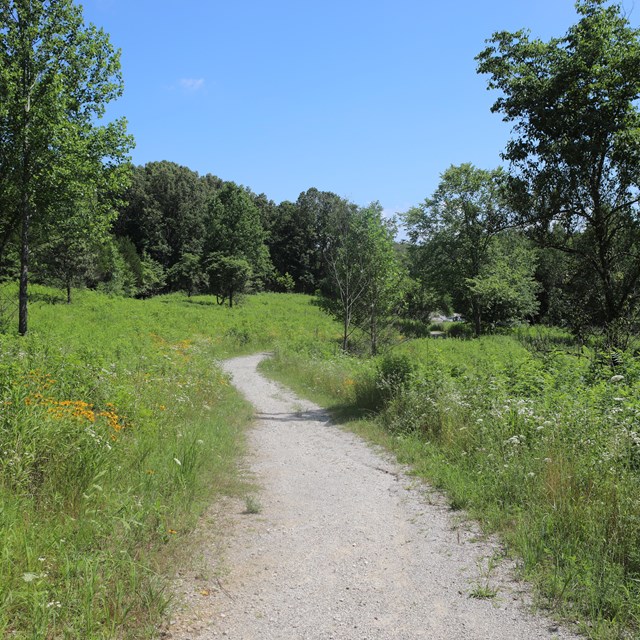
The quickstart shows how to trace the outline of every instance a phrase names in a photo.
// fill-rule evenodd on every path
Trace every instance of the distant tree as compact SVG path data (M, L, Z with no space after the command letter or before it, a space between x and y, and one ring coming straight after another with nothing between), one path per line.
M284 201L277 206L268 243L271 259L277 273L281 276L288 273L294 281L294 291L305 293L314 293L320 284L316 281L318 272L317 265L320 257L316 255L316 241L317 231L315 227L315 221L307 209L300 209L295 203Z
M482 305L469 282L479 276L491 259L490 250L494 237L512 224L511 212L506 203L502 187L503 174L501 170L485 171L468 163L457 166L452 166L443 173L439 184L433 196L404 214L404 220L412 246L409 251L412 274L441 299L450 298L455 310L472 320L476 335L480 335L482 328Z
M163 161L150 163L134 169L132 183L127 194L127 203L121 210L115 228L117 236L131 238L141 256L144 251L167 271L176 265L187 254L202 256L206 231L207 204L210 193L208 187L211 178L201 179L195 171L171 162Z
M638 106L640 95L640 31L631 27L620 4L609 4L603 0L578 0L576 7L580 20L561 37L544 42L530 37L526 31L494 33L489 45L477 56L479 73L489 74L488 87L502 92L491 109L502 114L505 121L514 123L513 136L502 156L510 162L516 203L523 223L544 243L570 256L574 273L582 273L582 309L595 325L611 323L631 312L640 301L640 114Z
M205 289L207 284L207 276L200 256L187 252L181 256L179 260L168 270L167 277L172 289L186 291L189 297L194 293Z
M366 208L362 208L342 200L341 206L334 208L327 220L328 242L324 252L327 274L325 308L342 323L342 349L348 351L350 338L355 328L361 328L369 337L371 350L374 354L378 351L380 330L388 318L394 303L398 299L400 278L399 265L393 244L393 229L382 219L382 209L378 202Z
M41 224L70 209L75 201L85 205L88 199L94 204L93 217L111 221L113 212L103 194L115 194L124 186L122 164L131 145L122 120L103 126L96 124L104 114L106 103L120 95L122 88L118 56L104 32L83 22L82 9L70 0L0 0L0 146L0 197L3 206L0 239L4 248L9 238L19 235L20 255L19 333L27 333L27 293L32 242ZM93 192L98 198L87 198Z
M374 202L358 213L362 216L363 232L361 250L367 258L366 269L366 287L356 315L356 319L360 327L368 336L372 355L377 355L382 332L390 325L400 306L404 292L403 287L405 273L401 265L394 241L396 230L395 224L383 218L383 209L379 202Z
M493 324L514 322L534 317L540 307L537 295L540 286L535 277L537 258L528 241L520 234L513 232L495 236L489 247L488 260L484 263L476 277L469 279L468 284L472 296L475 300L483 321Z
M211 265L220 263L219 256L245 261L250 267L251 280L254 286L261 287L270 276L273 269L266 244L266 234L261 221L260 212L247 190L228 181L210 200L208 206L206 234L204 245L204 257L209 263L208 271L211 284L212 271Z
M325 254L332 241L333 227L333 219L344 210L347 201L334 193L319 190L315 188L311 188L300 194L295 204L296 209L291 228L294 241L295 253L298 257L297 263L301 266L301 273L297 281L302 284L301 290L306 293L314 293L327 278Z
M227 301L231 309L238 294L242 293L252 278L251 266L247 260L241 257L230 256L219 253L213 253L208 258L206 263L210 292L216 296L218 304L222 305Z
M137 285L137 297L146 298L160 293L165 286L166 282L166 275L162 265L144 251L141 260L141 278Z
M72 300L72 286L84 284L94 268L99 245L105 241L104 231L95 233L90 222L91 213L81 216L76 212L60 219L55 225L50 227L46 236L39 241L34 252L34 271L38 277L48 283L57 283L64 287L68 305Z

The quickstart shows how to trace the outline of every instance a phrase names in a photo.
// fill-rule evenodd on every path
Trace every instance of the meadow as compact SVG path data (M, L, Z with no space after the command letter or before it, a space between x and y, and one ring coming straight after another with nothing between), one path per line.
M452 510L463 510L481 522L486 532L499 532L508 554L515 558L520 574L534 584L538 605L549 608L593 639L636 638L640 632L640 382L640 362L636 352L606 352L595 345L579 347L564 332L548 328L524 328L505 335L486 336L472 340L411 340L398 345L377 359L364 360L322 352L317 347L285 344L276 348L275 357L263 365L266 372L333 410L351 429L395 452L415 473L446 493ZM500 597L488 584L481 597Z
M211 298L174 295L142 301L110 297L87 291L74 292L74 304L66 305L57 290L32 287L31 330L25 338L0 334L0 636L16 638L154 638L154 630L169 606L168 580L200 515L217 495L242 495L247 489L235 466L243 450L243 433L253 414L216 364L221 358L266 349L285 334L309 332L309 339L325 341L334 329L332 324L304 299L283 295L254 296L236 309L221 308Z
M219 307L211 298L173 294L142 301L109 297L89 291L76 291L73 305L65 305L56 290L33 287L30 332L26 338L0 334L0 635L18 638L149 638L170 603L166 584L181 554L188 553L189 534L207 505L221 495L245 496L248 489L237 469L251 412L216 364L223 357L268 350L275 355L263 367L266 372L329 408L351 429L395 452L400 460L447 494L452 510L465 510L490 532L498 532L522 572L535 585L538 602L579 625L589 638L605 639L636 637L640 626L640 359L632 352L610 353L594 346L578 347L563 331L533 327L477 339L402 340L376 359L344 355L339 348L340 330L307 296L280 294L249 295L238 308ZM488 586L481 597L502 597Z

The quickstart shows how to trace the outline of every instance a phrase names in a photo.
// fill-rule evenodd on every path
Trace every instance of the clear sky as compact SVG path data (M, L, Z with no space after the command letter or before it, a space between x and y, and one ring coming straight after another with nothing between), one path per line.
M109 109L110 116L126 115L137 145L132 156L136 164L165 159L247 186L277 202L293 199L310 187L334 192L363 206L377 199L388 213L405 210L432 194L442 173L449 165L469 162L486 169L497 167L510 130L489 108L497 96L486 90L486 78L476 74L474 58L494 31L528 28L534 36L545 39L561 35L577 20L572 0L293 0L84 0L85 19L105 29L116 47L121 48L125 95ZM633 0L622 2L635 26L639 21L640 9L633 11Z

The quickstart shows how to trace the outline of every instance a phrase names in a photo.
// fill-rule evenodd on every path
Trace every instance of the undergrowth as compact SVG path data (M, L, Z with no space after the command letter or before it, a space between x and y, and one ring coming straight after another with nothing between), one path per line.
M414 340L389 351L385 356L364 361L344 356L315 352L283 341L264 369L320 402L356 416L353 428L392 448L415 472L446 492L453 509L465 509L492 531L499 531L526 576L535 583L541 603L572 620L578 620L587 636L600 639L635 637L640 628L640 360L631 352L613 354L573 345L569 336L559 331L535 329L510 335L484 337L476 340Z

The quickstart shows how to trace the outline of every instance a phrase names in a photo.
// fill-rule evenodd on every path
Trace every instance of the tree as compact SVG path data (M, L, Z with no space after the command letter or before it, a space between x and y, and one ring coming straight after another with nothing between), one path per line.
M365 209L343 200L341 206L334 208L327 220L328 242L324 253L327 273L325 309L341 321L343 329L342 348L348 350L350 337L355 329L359 328L369 335L372 354L376 353L378 348L380 327L384 324L399 292L400 271L393 244L393 228L382 219L382 207L375 202Z
M546 42L530 38L527 31L494 33L489 45L477 56L479 72L489 74L488 88L502 91L491 110L501 113L505 121L513 123L513 137L502 156L511 162L514 198L523 223L540 241L569 255L574 271L584 273L583 308L594 324L610 324L632 311L640 299L640 226L639 215L640 159L640 115L637 101L640 96L640 32L630 27L619 4L609 4L604 0L580 0L575 4L580 20L561 37Z
M482 304L469 283L479 276L491 258L490 249L494 237L512 224L511 211L507 205L502 186L503 171L499 170L485 171L467 163L457 166L452 166L443 173L439 184L433 196L404 214L404 219L412 245L410 251L413 275L442 299L450 298L455 310L473 321L475 333L479 335L482 329Z
M301 210L295 203L284 201L277 206L268 243L271 259L275 269L280 276L288 273L293 280L295 291L303 293L314 293L317 287L315 266L318 261L315 252L315 240L316 232L312 219L306 215L307 211Z
M68 305L72 300L72 286L76 284L84 284L86 278L94 266L99 247L102 240L102 234L95 234L91 232L91 226L85 223L84 216L70 214L66 217L58 221L38 244L35 253L35 271L48 282L56 281L65 287Z
M366 266L366 289L356 313L356 322L369 337L371 355L377 354L383 329L388 326L402 298L403 293L402 286L405 274L401 266L394 244L396 228L394 223L384 220L382 207L379 202L375 202L359 212L363 219L363 234L361 250L368 258Z
M214 253L207 259L207 266L209 285L212 294L216 296L218 304L222 305L227 300L230 308L233 307L235 297L245 289L252 276L251 266L246 259L239 257L225 255L221 253Z
M515 232L496 235L490 245L488 259L476 277L469 279L468 285L485 322L493 323L508 323L533 317L538 312L539 304L537 297L539 285L535 278L537 259L526 238Z
M132 183L126 194L127 204L122 207L115 227L118 237L128 236L133 241L140 255L145 251L166 270L170 270L188 254L202 255L206 230L207 202L210 194L206 181L199 177L197 173L173 162L163 161L148 163L133 170Z
M219 256L243 260L250 266L249 273L255 285L262 286L273 270L266 244L266 234L261 221L260 211L247 190L229 181L210 199L207 223L206 222L207 236L204 243L204 258L209 261L208 273L213 276L211 265L220 264Z
M2 238L20 235L19 333L27 333L27 295L31 238L41 225L61 214L65 215L75 203L95 204L94 216L110 221L114 213L104 195L116 193L124 187L125 172L120 169L131 143L122 120L99 127L96 122L104 115L106 103L120 95L123 87L119 71L119 56L112 47L106 34L92 25L84 26L81 8L69 0L0 0L0 163L0 183L3 207Z
M201 258L196 254L187 252L182 255L178 261L169 270L167 274L173 289L182 290L186 290L189 297L194 293L205 288L207 281L206 273L203 268Z

